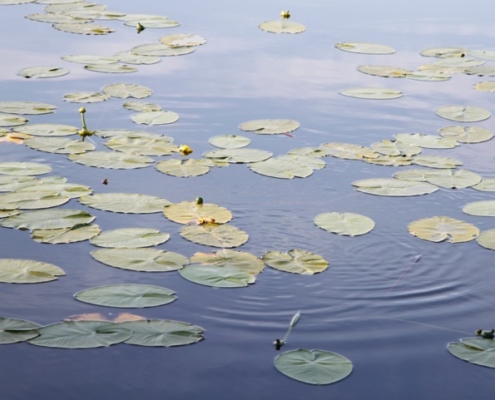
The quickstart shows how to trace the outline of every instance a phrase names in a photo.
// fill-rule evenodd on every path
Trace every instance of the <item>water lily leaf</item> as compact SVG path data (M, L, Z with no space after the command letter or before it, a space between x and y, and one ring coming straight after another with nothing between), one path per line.
M151 126L169 124L176 122L179 118L178 114L172 111L167 111L163 110L161 111L156 111L136 113L131 116L131 120L136 123L141 124L149 125Z
M483 108L470 106L452 105L440 107L435 110L435 114L445 119L461 122L477 122L485 120L490 118L491 114L489 111Z
M118 83L116 84L111 84L103 87L102 91L108 95L114 97L124 99L132 97L133 98L145 98L150 96L153 92L153 90L147 87L141 85L135 84L128 84Z
M28 119L22 117L16 116L18 115L0 113L0 127L2 127L17 126L22 125L28 122Z
M67 56L60 57L65 61L84 64L90 64L94 65L103 64L113 64L119 62L118 58L114 56L110 56L88 55L71 55Z
M119 152L107 151L93 151L91 152L76 154L71 154L67 157L72 161L81 164L93 167L113 169L132 169L148 167L154 160L146 156L128 154Z
M238 247L248 241L248 234L245 232L231 225L225 225L210 223L212 224L205 224L196 226L186 225L180 231L181 236L190 241L207 246L226 248Z
M113 318L108 318L100 313L85 313L83 314L75 315L65 318L64 317L64 321L105 321L118 323L123 322L135 321L144 320L148 320L141 316L129 313L119 313Z
M91 193L92 189L88 186L76 184L62 182L62 183L55 181L53 182L47 179L48 180L38 180L31 183L31 184L20 187L16 190L17 193L28 192L54 192L60 195L65 196L71 198L77 198Z
M279 372L295 380L309 384L320 385L332 384L346 378L352 371L353 367L351 361L344 357L336 353L322 350L315 350L297 349L280 354L275 359L275 366Z
M421 239L434 242L439 242L446 241L452 243L467 242L475 239L480 232L478 228L467 222L443 216L435 216L435 217L418 220L413 222L408 225L408 229L411 234Z
M106 35L115 32L115 30L111 28L102 25L91 23L58 23L51 25L57 30L65 32L74 34L91 35Z
M252 275L256 275L262 272L265 266L264 262L257 257L249 253L227 249L223 249L213 253L204 253L196 252L190 259L191 263L197 263L205 266L220 267L222 268L227 267L232 267Z
M62 276L66 274L62 269L54 265L38 261L21 259L0 259L0 282L7 283L41 283L56 280L58 276Z
M265 264L275 269L287 272L298 274L311 275L322 272L328 268L328 262L320 255L310 252L298 249L292 249L285 253L278 251L267 251L262 257Z
M456 357L473 364L484 366L484 367L495 368L495 341L482 338L463 338L460 343L449 343L447 348L450 353Z
M130 52L137 55L144 56L164 57L169 56L177 56L189 54L195 51L195 48L191 46L173 47L160 43L157 44L153 43L151 44L146 44L137 46L131 49Z
M69 2L63 1L61 2L55 3L45 6L44 11L48 13L68 13L72 11L88 9L93 10L106 10L107 6L86 1Z
M12 208L16 206L10 205L0 205L0 218L4 218L20 214L20 211L14 208Z
M178 151L178 147L169 141L170 138L156 135L155 137L132 137L129 135L124 135L120 136L116 136L112 137L107 141L104 144L111 149L122 152L133 154L137 154L145 156L149 156L170 155Z
M9 175L21 176L32 175L40 175L48 173L52 170L50 166L43 164L39 163L25 162L0 162L0 174Z
M24 230L69 228L81 224L89 224L96 218L85 211L68 209L54 209L52 210L39 210L21 213L21 214L6 218L1 221L0 225L4 227L19 229Z
M168 175L185 178L190 177L204 175L210 171L210 167L201 162L203 160L188 159L182 160L172 159L158 162L155 166L156 169L161 172Z
M68 74L69 70L65 68L52 66L42 66L38 67L33 67L25 68L19 71L17 75L27 78L50 78L59 77Z
M230 163L252 163L266 160L272 156L272 153L264 150L253 149L249 148L241 148L239 149L223 149L210 151L206 152L203 156L207 158L220 159Z
M353 182L352 184L358 191L370 194L384 196L414 196L428 194L432 193L438 190L438 187L426 182L421 182L407 181L390 178L376 178L372 179L366 179Z
M198 223L202 223L203 220L215 221L217 223L224 223L229 222L232 218L232 213L226 208L214 204L206 203L198 204L195 202L184 201L184 202L173 204L166 207L163 212L164 212L165 217L174 222L181 224Z
M320 145L320 148L326 155L331 156L338 158L356 160L361 160L365 158L378 158L380 154L376 152L372 149L358 145L345 143L335 143L331 142Z
M131 73L139 71L137 68L127 65L120 63L114 63L112 64L89 64L84 66L84 69L95 72L108 73Z
M164 243L169 240L170 236L168 233L163 233L156 229L144 228L123 228L103 232L91 240L91 244L101 247L112 248L137 248L153 246Z
M356 236L363 235L373 230L375 224L373 220L365 216L359 214L351 213L326 212L318 215L314 218L314 223L320 228L330 232L345 236Z
M52 244L62 244L78 242L88 240L94 237L100 233L100 229L97 225L89 224L79 224L71 227L55 229L36 229L32 231L31 236L36 242Z
M84 18L75 18L71 16L66 14L46 13L36 13L25 16L27 19L35 21L53 24L62 23L84 23L93 22L93 20Z
M21 342L31 339L39 335L37 329L41 327L38 324L28 321L20 319L8 318L0 317L0 344L9 344Z
M53 105L45 103L34 102L28 101L0 101L0 112L3 112L12 114L35 115L53 113L57 107Z
M175 292L163 287L138 284L120 284L116 285L112 285L96 287L81 291L75 294L74 298L79 301L95 305L119 308L138 308L153 307L168 304L176 300Z
M126 15L125 14L117 11L101 10L85 9L87 10L75 10L67 12L73 17L76 18L84 18L102 20L109 20L118 19Z
M71 199L67 196L63 196L55 192L51 192L43 191L39 192L31 191L26 192L13 192L6 194L0 196L0 204L12 204L17 205L18 208L25 210L49 208L58 206L66 203Z
M463 58L466 54L467 50L465 48L455 47L437 47L433 48L430 48L420 51L420 55L426 57L447 58L456 57Z
M491 250L495 250L495 229L491 229L491 230L484 231L480 233L476 240L479 245L483 247Z
M173 138L162 135L158 135L154 133L144 131L140 131L123 129L108 129L104 130L99 130L95 131L95 134L103 138L118 136L122 136L123 135L135 138L148 137L152 137L156 138L158 136L162 138L167 138L168 141L173 142Z
M36 0L0 0L0 5L16 5L21 4L32 3Z
M441 169L445 168L449 169L450 168L455 168L463 165L462 161L453 158L434 156L417 155L412 158L414 164L432 168L437 168Z
M495 61L495 51L491 50L469 50L468 53L471 56L479 58L486 60Z
M321 158L327 156L327 154L320 148L307 146L309 147L304 147L293 149L287 152L287 155L306 156L310 157Z
M410 157L414 155L420 154L422 150L419 146L407 144L400 141L382 140L383 141L372 143L371 147L373 150L381 154L389 156L399 156Z
M45 152L60 154L79 154L95 150L94 144L87 142L83 142L79 140L73 140L61 137L33 137L35 138L27 139L24 141L27 146L33 149Z
M15 132L32 135L33 136L68 136L73 135L78 133L79 128L70 125L56 124L29 124L21 127L15 128Z
M144 65L148 65L155 64L161 61L161 58L157 56L140 55L134 54L129 51L125 51L114 54L114 57L117 57L120 62L127 64Z
M180 270L179 273L182 277L192 282L202 285L220 288L233 288L246 287L250 284L255 283L256 278L252 275L230 266L224 267L201 265L194 264L196 265L189 265Z
M345 96L358 98L365 99L372 99L377 100L392 99L399 98L403 96L403 92L393 89L382 88L364 87L358 87L360 88L345 89L339 93Z
M403 78L414 72L403 68L390 66L372 65L362 65L358 67L359 71L370 75L383 77L390 78Z
M179 22L172 20L169 17L156 15L144 14L128 14L125 16L118 19L124 21L124 25L134 27L138 22L146 28L170 28L179 26L181 24Z
M480 66L472 67L464 69L464 71L462 71L468 75L476 75L481 77L484 76L495 76L495 65L482 65Z
M359 42L340 42L335 44L335 47L339 49L344 51L356 53L371 54L392 54L396 52L394 49L386 45L377 44L373 43Z
M408 166L412 164L412 159L408 157L400 156L396 156L380 155L379 157L371 159L372 158L364 158L363 161L372 164L386 166Z
M136 214L162 212L164 207L166 207L172 204L168 200L154 196L141 194L125 193L101 193L92 195L79 197L79 201L83 204L89 207L101 210L122 213L129 213Z
M445 81L451 79L451 75L448 70L444 70L444 68L440 68L432 70L416 71L411 72L413 73L406 74L405 78L413 80L424 81Z
M465 213L469 215L482 216L495 216L495 200L490 200L488 201L482 201L472 202L465 205L462 210Z
M30 344L44 347L73 349L105 347L126 341L132 336L132 331L124 328L117 324L111 322L101 321L67 321L46 326L39 329L39 336L29 341Z
M434 148L438 149L453 148L459 145L459 143L453 139L448 138L440 136L431 135L416 133L402 133L394 135L397 140L408 145L417 146L425 148Z
M494 136L491 132L486 129L480 127L466 126L450 126L439 129L439 134L444 137L452 139L462 143L478 143L490 140Z
M300 123L294 120L282 119L261 119L259 120L253 120L245 122L239 125L239 130L245 131L252 132L256 134L279 134L292 132L298 129L300 125Z
M169 347L193 344L202 340L203 338L204 329L198 326L179 321L151 319L150 320L127 322L119 323L123 327L133 331L133 336L124 343L128 344L142 346L163 347Z
M465 170L459 170L455 171L450 169L444 169L442 170L438 170L428 175L427 180L430 183L439 186L447 188L457 189L466 188L475 185L481 181L481 176L475 173Z
M154 249L142 248L120 248L114 249L113 248L96 250L91 252L91 256L101 263L117 268L135 271L152 272L166 272L180 269L189 264L189 260L185 257L177 253Z
M78 92L76 93L71 93L64 96L64 101L75 103L93 103L102 102L107 100L111 97L105 93L95 92Z
M162 111L161 106L158 105L153 103L149 103L133 101L128 101L123 104L123 107L129 110L139 112L143 112Z
M259 174L272 177L284 179L293 179L294 177L303 178L310 176L315 169L321 169L327 164L322 160L315 157L294 155L286 155L259 162L249 164L249 168L253 171Z
M493 81L490 81L486 82L481 82L477 84L474 85L474 89L481 91L488 92L495 92L495 82Z
M221 148L228 149L235 149L244 147L248 145L251 141L250 139L243 136L237 135L221 135L210 138L208 141L211 145Z
M160 38L160 42L171 47L194 46L199 46L205 44L206 40L202 37L198 35L194 34L171 34Z
M304 32L307 28L303 25L286 19L280 19L282 20L267 21L261 22L258 26L261 30L276 34L285 33L295 34Z
M461 68L465 68L476 67L484 64L486 62L483 60L477 59L470 57L445 57L433 62L434 65L438 65L448 67Z
M36 184L39 181L35 178L30 176L10 176L8 175L4 176L0 175L0 192L9 192L17 190L30 185Z
M480 191L486 191L490 192L495 191L495 178L484 178L480 183L474 186L472 186L472 188ZM0 184L0 191L2 186Z

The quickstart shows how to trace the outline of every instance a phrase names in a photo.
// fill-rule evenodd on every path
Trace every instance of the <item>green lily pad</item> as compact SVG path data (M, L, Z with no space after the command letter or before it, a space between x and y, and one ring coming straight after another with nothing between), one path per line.
M207 246L226 248L238 247L248 241L248 234L245 232L233 226L212 223L210 224L206 224L195 226L185 225L180 231L181 236L190 241Z
M412 160L410 157L398 156L380 155L375 158L364 158L363 161L372 164L386 166L408 166L412 164Z
M56 124L29 124L21 127L15 128L15 132L27 134L34 136L41 136L45 137L56 136L68 136L73 135L78 133L79 128L70 125Z
M299 23L287 20L288 19L279 19L281 20L265 21L258 25L259 28L264 31L278 34L283 33L296 34L304 32L307 28L305 26Z
M88 186L70 183L60 183L56 181L53 182L47 179L45 180L38 180L29 185L26 185L15 190L19 193L28 192L55 192L60 195L71 198L77 198L92 193L92 189Z
M57 277L65 275L65 271L54 265L38 261L21 259L0 259L0 282L7 283L26 283L26 284L47 282L57 280Z
M26 15L25 18L30 20L47 23L51 24L76 22L81 23L93 22L93 20L84 18L75 18L70 16L66 14L44 13L36 13L34 14Z
M242 271L234 267L225 267L209 266L196 264L185 266L183 269L179 270L179 274L184 278L192 282L202 285L219 288L233 288L246 287L251 284L255 283L256 279L253 275Z
M124 99L132 97L133 98L140 98L138 99L149 97L153 92L153 90L147 87L141 85L135 84L130 84L119 83L115 84L111 84L103 87L102 91L106 94L113 97Z
M481 82L474 85L474 89L481 91L488 92L495 92L495 81L490 81L486 82Z
M434 242L439 242L446 241L452 243L467 242L475 239L480 232L478 228L471 224L463 221L443 216L435 216L435 217L418 220L413 222L408 225L408 229L411 234L421 239Z
M320 149L328 156L332 156L338 158L356 160L362 160L366 158L372 159L374 158L378 158L380 154L370 148L358 145L346 143L331 142L320 145Z
M28 122L28 119L22 117L16 116L18 115L0 113L0 127L4 127L17 126L22 125Z
M75 299L82 302L102 306L120 308L138 308L153 307L171 303L177 299L174 292L166 288L162 287L148 285L134 284L118 284L91 288L79 292L74 295Z
M298 249L292 249L285 253L278 251L268 251L262 256L262 260L269 266L275 269L287 272L298 274L311 275L322 272L328 268L328 262L321 256L311 252Z
M490 368L495 368L495 341L482 338L463 338L460 343L449 343L447 347L448 351L454 356L470 363Z
M480 127L466 126L449 126L440 129L439 134L444 137L452 139L462 143L477 143L484 142L489 140L494 136L491 132L486 129Z
M266 160L272 156L272 153L264 150L253 149L249 148L242 148L238 149L222 149L205 152L203 156L207 158L218 159L231 163L253 163Z
M36 184L40 181L34 177L28 176L17 176L3 175L5 176L0 175L0 192L9 192L13 191L32 185Z
M458 170L445 169L441 170L438 170L433 173L429 174L427 178L427 182L442 187L454 189L458 189L470 187L475 185L481 181L481 176L475 173L465 170Z
M32 3L36 0L0 0L0 5L16 5L23 4Z
M148 65L155 64L161 61L161 58L157 56L141 55L134 54L129 51L125 51L114 54L114 57L117 57L120 62L127 64L144 65Z
M118 324L104 321L67 321L46 326L39 329L39 336L29 341L29 343L38 346L56 348L76 349L106 347L115 344L124 342L132 336L132 330L125 329Z
M123 104L123 107L127 109L128 110L139 112L151 112L162 111L161 106L157 105L158 104L151 103L132 101L128 101Z
M479 245L483 247L491 250L495 250L495 229L491 229L491 230L484 231L480 233L476 240Z
M198 326L179 321L151 319L152 320L122 322L120 325L125 328L133 331L133 335L124 343L133 345L157 347L168 347L188 345L196 343L203 339L204 329Z
M122 213L140 214L162 212L164 207L166 207L172 204L168 200L154 196L141 194L125 193L101 193L92 195L79 197L79 201L83 204L89 207L101 210Z
M383 140L382 141L373 143L371 147L373 150L383 155L392 156L399 156L410 157L414 155L420 154L422 150L419 146L407 144L399 141Z
M72 11L79 10L106 10L107 6L90 2L84 1L71 2L69 3L65 1L60 2L51 4L45 6L44 11L48 13L68 13Z
M464 68L476 67L484 64L486 62L483 60L477 59L470 57L444 57L432 63L435 65L443 66L447 67Z
M297 155L286 155L268 159L264 161L252 163L249 164L249 168L253 171L259 174L272 177L284 179L293 179L294 177L305 178L311 175L315 169L320 169L325 167L326 163L322 160L316 157Z
M163 110L161 111L156 111L136 113L131 116L132 121L138 124L143 124L153 126L159 125L170 124L175 122L179 119L179 115L172 111L167 111Z
M317 215L314 219L314 223L320 228L330 232L345 236L356 236L363 235L369 232L374 228L375 224L373 220L360 214L350 213L327 212Z
M85 55L71 55L67 56L60 57L65 61L83 64L90 64L94 65L101 64L113 64L119 62L119 60L117 57L113 56Z
M261 134L266 135L287 133L292 132L298 129L300 125L300 123L294 120L282 119L262 119L260 120L253 120L245 122L239 125L239 129L243 131L252 132L256 134Z
M178 270L189 264L189 260L185 257L177 253L154 249L142 248L119 248L115 249L103 249L92 251L91 256L101 263L117 268L135 271L152 272L165 272Z
M491 50L469 50L468 53L471 56L479 58L486 60L495 61L495 51Z
M352 372L353 366L351 361L344 357L336 353L322 350L315 350L297 349L280 354L275 359L275 366L279 372L295 380L309 384L316 385L325 385L334 383L346 378Z
M388 78L404 78L408 75L413 74L413 71L402 68L390 66L372 65L362 65L358 67L359 71L370 75Z
M65 68L52 66L42 66L38 67L32 67L21 69L18 73L18 75L27 78L53 78L62 76L68 74L69 70Z
M132 169L148 167L154 160L148 157L139 155L132 155L120 152L102 151L94 151L90 152L77 154L70 154L68 157L71 161L88 166L101 168L116 169Z
M395 49L388 46L379 44L362 42L340 42L335 44L335 47L339 49L344 51L356 53L371 54L392 54L396 52Z
M184 201L184 202L168 205L163 211L165 217L172 221L180 224L199 223L203 223L204 220L213 221L217 223L224 223L229 222L232 218L232 213L226 208L213 204L206 203L198 204L195 202Z
M350 97L365 99L381 100L390 99L394 99L399 98L403 96L403 92L393 89L380 88L366 87L360 87L358 88L347 89L340 92L340 94Z
M78 92L76 93L71 93L64 96L64 101L75 103L93 103L102 102L107 100L111 97L105 93L95 92Z
M459 143L453 139L448 138L440 136L422 134L418 133L402 133L394 135L397 141L413 146L417 146L425 148L431 148L440 149L453 148L459 145Z
M474 67L466 68L463 72L467 74L468 75L476 75L481 77L486 76L491 76L489 77L495 76L495 65L483 65Z
M150 44L146 44L137 46L131 49L131 53L142 56L166 57L169 56L179 56L189 54L195 51L195 48L190 46L177 47L173 47L160 43L154 43Z
M33 137L35 138L25 139L24 142L30 148L41 151L58 154L79 154L95 150L95 145L91 143L60 137Z
M465 205L462 210L465 213L469 215L482 216L490 216L495 217L495 200L489 200L487 201L482 201L472 202Z
M178 22L173 20L166 16L153 15L149 14L128 14L125 16L118 19L124 21L124 25L134 27L138 22L146 28L170 28L179 26L181 24Z
M26 210L49 208L58 206L66 203L71 199L67 196L63 196L55 192L39 191L29 191L27 192L13 192L6 194L0 196L0 204L11 204L16 205L19 209Z
M0 101L0 112L3 112L11 114L36 115L53 113L57 107L53 105L45 103L34 102L28 101Z
M490 118L491 114L489 111L483 108L470 106L450 105L446 106L440 107L435 110L435 114L442 118L454 121L463 122L477 122L485 120Z
M495 178L485 178L478 184L471 187L476 190L483 191L494 192L495 190ZM1 186L0 184L0 188L1 190Z
M249 253L227 249L223 249L213 253L196 253L192 256L190 258L191 263L196 263L204 266L221 267L232 267L252 275L256 275L262 272L265 266L264 262L259 258Z
M171 47L194 46L199 46L205 44L206 40L202 37L198 35L194 34L172 34L160 38L160 42Z
M235 149L244 147L248 145L251 141L250 139L243 136L237 135L220 135L211 138L207 141L213 146L226 149Z
M161 172L168 175L185 178L189 177L198 176L204 175L210 171L210 167L206 165L201 160L189 159L181 160L175 159L171 159L158 162L155 166L156 169Z
M0 225L4 227L26 230L43 229L50 229L69 228L81 224L89 224L96 218L85 211L68 209L54 209L52 210L39 210L21 213L21 214L6 218L0 222Z
M0 174L9 175L21 176L32 175L40 175L48 173L52 170L50 166L43 164L39 163L25 162L0 162Z
M168 233L163 233L156 229L144 228L122 228L103 232L91 240L91 244L101 247L112 248L137 248L153 246L164 243L169 240L170 236Z
M437 47L425 49L420 52L420 55L427 57L445 58L456 57L462 58L466 55L467 51L465 48L455 47Z
M433 156L417 155L412 158L414 164L432 168L447 169L455 168L463 165L462 161L453 158L445 157Z
M446 81L451 79L451 74L448 73L448 71L443 71L443 68L439 68L438 70L434 70L414 71L410 73L406 74L405 78L413 80L424 81Z
M432 193L438 190L438 187L426 182L420 182L408 181L390 178L374 178L370 179L366 179L353 182L352 185L359 191L370 194L384 196L414 196L428 194Z
M65 32L74 34L91 35L106 35L115 32L115 30L111 28L102 25L91 23L58 23L51 25L57 30Z
M120 63L114 63L112 64L89 64L84 66L84 69L95 72L108 73L131 73L136 72L139 70L132 66Z
M77 10L69 11L69 14L75 18L85 18L103 20L109 20L118 19L125 16L126 14L117 11L101 10L96 10L88 9L86 10Z
M32 322L20 319L8 318L0 317L0 344L9 344L21 342L31 339L39 335L37 330L41 326Z
M156 137L133 137L130 135L113 136L103 144L111 149L121 152L146 156L151 156L170 155L178 151L178 147L170 142L170 138L156 135Z
M32 231L31 236L33 240L40 243L57 244L64 244L78 242L88 240L94 237L100 233L100 229L97 225L89 224L79 224L71 227L55 229L36 229Z
M293 149L287 152L287 155L292 156L306 156L310 157L321 158L327 156L327 154L320 148L307 146L309 147L304 147Z

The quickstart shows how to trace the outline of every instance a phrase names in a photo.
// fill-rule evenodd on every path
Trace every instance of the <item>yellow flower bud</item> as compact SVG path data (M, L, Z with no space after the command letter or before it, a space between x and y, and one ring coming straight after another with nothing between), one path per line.
M179 151L181 155L186 156L192 153L194 151L187 145L182 145L179 147Z
M287 11L281 11L280 16L284 19L289 19L291 15L290 14L289 10L285 10Z
M86 111L87 110L83 107L82 106L79 110L79 113L84 114Z

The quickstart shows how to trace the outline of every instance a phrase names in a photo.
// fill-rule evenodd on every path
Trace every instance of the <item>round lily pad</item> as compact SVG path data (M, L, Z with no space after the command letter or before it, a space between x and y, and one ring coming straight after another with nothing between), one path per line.
M80 197L84 195L88 195L93 191L90 187L83 185L74 184L70 183L60 183L56 181L52 181L48 179L51 177L47 177L46 181L45 179L38 180L33 182L29 185L25 185L15 190L19 193L26 192L55 192L60 195L71 198L76 198Z
M120 74L123 73L131 73L136 72L139 70L132 66L120 63L115 63L111 64L89 64L84 66L84 69L95 72Z
M245 287L255 282L256 278L252 275L246 272L244 272L234 267L222 267L193 264L184 267L183 269L179 270L179 274L184 278L195 283L202 285L219 288L234 288Z
M487 60L495 61L495 51L491 50L469 50L468 53L471 56Z
M13 114L34 115L47 114L52 113L56 110L56 106L50 104L37 102L27 101L0 101L0 112L8 113Z
M76 93L70 93L64 96L64 101L75 103L95 103L102 102L108 100L110 96L104 93L96 92L78 92Z
M150 96L153 92L151 88L136 84L132 84L118 83L116 84L111 84L103 87L102 91L106 94L113 97L124 99L132 97L133 98L145 98Z
M390 78L405 78L409 74L413 73L412 71L402 68L390 66L374 65L362 65L358 67L359 71L366 74L383 77Z
M472 188L476 190L483 191L494 192L495 190L495 178L483 178L481 182L476 185L472 186ZM1 186L0 184L0 188L1 190Z
M490 368L495 368L495 341L491 339L477 338L463 338L460 343L449 343L447 347L448 351L454 356L470 363Z
M238 247L248 241L248 234L245 232L233 226L212 223L210 224L206 224L195 226L185 225L180 231L181 236L190 241L207 246L226 248Z
M179 118L178 114L172 111L167 111L163 110L161 111L142 112L131 115L131 120L138 124L143 124L153 126L159 125L170 124L176 122Z
M56 124L29 124L21 127L15 128L15 131L20 133L27 134L34 136L41 136L46 137L57 136L68 136L73 135L78 133L79 128L70 125Z
M91 241L92 244L100 247L113 248L137 248L154 246L165 242L171 238L169 234L161 232L155 229L145 228L122 228L120 229L106 231L93 238Z
M188 159L183 160L173 159L165 160L158 162L155 166L156 169L161 172L168 175L185 178L189 177L198 176L204 175L210 171L210 167L206 165L202 160Z
M299 128L300 124L296 120L280 119L263 119L259 120L253 120L245 122L239 125L239 130L245 131L252 132L256 134L265 134L263 135L288 133L294 131Z
M445 157L433 156L417 155L412 158L414 164L432 168L446 169L455 168L463 165L462 161L453 158Z
M259 24L259 28L264 31L278 34L282 33L286 33L295 34L304 32L307 28L305 26L299 23L287 20L288 19L280 19L282 20L265 21Z
M197 46L205 44L206 40L202 37L198 35L194 34L172 34L160 38L160 42L171 47L193 46Z
M62 269L54 265L48 263L31 260L19 259L0 259L0 282L7 283L41 283L56 280L58 276L62 276L66 274Z
M264 161L249 164L249 168L256 173L263 175L282 179L305 178L311 175L315 169L321 169L325 167L326 163L320 159L315 157L300 155L285 155L279 157L271 158Z
M380 88L364 87L357 88L347 89L339 93L345 96L352 97L364 99L383 100L388 99L394 99L399 98L403 96L403 92L393 89Z
M489 200L487 201L480 201L469 203L464 206L462 210L465 213L469 215L482 216L490 216L495 217L495 200Z
M452 243L467 242L475 239L480 232L478 228L471 224L463 221L444 216L435 216L435 217L418 220L413 222L408 225L408 229L411 234L421 239L436 242L446 241Z
M88 166L100 168L117 169L132 169L148 167L154 160L148 157L139 155L133 155L119 152L105 151L94 151L90 152L77 154L70 154L68 157L71 161Z
M435 110L435 114L442 118L454 121L463 122L477 122L485 120L490 118L491 114L489 111L483 108L470 106L452 105L440 107Z
M419 146L407 144L399 141L383 140L382 141L373 143L371 147L373 150L383 155L392 156L399 156L410 157L414 155L420 154L422 150Z
M134 101L128 101L123 104L123 107L127 109L128 110L139 112L151 112L162 111L161 106L158 105L153 103L140 102Z
M427 57L445 58L448 57L457 57L461 58L465 56L467 51L465 48L455 47L433 47L435 48L430 48L420 51L420 55Z
M55 229L36 229L32 231L31 236L36 242L54 244L62 244L78 242L88 240L100 233L100 229L97 225L89 224L79 224L71 227Z
M311 275L322 272L328 268L328 263L322 256L308 251L297 249L292 249L285 253L278 251L268 251L262 256L262 260L269 266L275 269L287 272L298 274Z
M172 204L168 206L163 210L165 217L172 221L180 224L201 223L206 220L210 222L223 223L229 222L232 218L232 213L226 208L213 204L207 203L197 204L197 202L190 202L186 201L180 203Z
M438 190L438 187L426 182L419 182L407 181L390 178L373 178L353 182L352 185L359 191L370 194L384 196L414 196L428 194L432 193Z
M134 27L138 22L146 28L170 28L179 26L181 24L178 22L173 20L166 16L155 15L149 14L127 14L126 16L118 18L123 21L124 21L124 25Z
M50 166L45 164L29 162L0 162L0 174L9 175L21 176L32 175L40 175L48 173L52 170Z
M272 153L264 150L253 149L249 148L241 148L237 149L222 149L205 152L203 156L207 158L218 159L231 163L252 163L266 160L272 156Z
M320 144L320 148L326 155L338 158L356 160L361 160L367 158L378 158L380 154L370 148L358 145L346 143L331 142L329 143Z
M222 135L213 137L208 140L210 144L217 147L227 149L235 149L244 147L248 145L251 141L250 139L243 136L237 135Z
M169 138L162 136L156 135L156 137L134 137L130 135L113 136L103 144L113 150L131 154L137 154L145 156L166 155L170 155L178 151L178 147L170 142Z
M68 209L53 209L51 210L39 210L26 212L3 219L0 223L0 226L24 230L47 229L56 229L73 227L79 224L89 224L96 218L85 211Z
M28 122L28 119L12 114L10 114L0 113L0 127L4 127L17 126L22 125Z
M191 46L174 47L170 46L160 43L153 43L151 44L146 44L137 46L131 49L131 53L138 55L145 56L168 57L166 56L179 56L189 54L195 51L195 48Z
M480 127L466 126L450 126L439 129L439 134L444 137L452 139L462 143L478 143L490 140L494 136L491 132L486 129Z
M41 325L28 321L20 319L8 318L0 317L0 344L8 344L22 342L31 339L35 337L39 334L37 330Z
M380 44L361 42L340 42L335 44L335 47L339 49L344 51L356 53L373 54L392 54L397 51L389 46Z
M259 258L250 253L237 251L228 249L223 249L213 253L195 253L190 259L191 263L197 263L203 265L217 267L233 267L249 274L256 275L260 273L264 269L265 265L263 261Z
M314 223L320 228L330 232L345 236L356 236L363 235L369 232L374 228L375 224L373 220L365 216L359 214L351 213L326 212L318 215L314 219Z
M141 55L134 54L129 51L125 51L114 54L114 57L117 57L120 62L127 64L144 65L148 65L155 64L161 61L161 58L157 56Z
M171 205L171 204L168 200L154 196L141 194L125 193L100 193L92 195L79 197L79 201L83 204L90 207L106 211L137 214L161 212L164 207Z
M442 187L454 189L458 189L465 188L473 186L477 184L481 181L481 176L475 173L465 170L459 170L443 169L430 174L427 178L427 182Z
M495 229L491 229L491 230L484 231L480 233L476 240L479 245L483 247L491 250L495 250Z
M78 154L95 150L95 145L91 143L78 140L74 140L62 137L34 137L29 139L25 139L24 143L30 148L41 151L58 154Z
M65 32L74 34L91 35L106 35L115 32L115 30L111 28L102 25L91 23L57 23L52 25L55 29Z
M94 22L90 19L82 18L74 18L69 15L65 14L45 13L36 13L34 14L26 15L25 18L35 21L53 24L62 23L80 22L81 23Z
M409 145L422 147L425 148L429 148L442 149L453 148L459 145L459 143L453 139L448 138L440 136L422 134L418 133L402 133L394 135L396 140Z
M19 71L17 75L27 78L53 78L62 76L68 74L69 70L65 68L52 66L42 66L38 67L33 67L25 68Z
M22 192L13 192L6 194L0 196L0 204L15 204L19 209L28 210L48 208L55 207L66 203L71 199L67 196L63 196L56 192L42 191L26 191Z

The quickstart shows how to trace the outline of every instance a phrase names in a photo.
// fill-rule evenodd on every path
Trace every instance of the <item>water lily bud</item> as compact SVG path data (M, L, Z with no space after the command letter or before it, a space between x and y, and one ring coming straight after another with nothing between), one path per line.
M179 147L179 151L181 155L186 156L192 153L194 151L188 146L186 145L182 145Z
M145 28L145 27L138 22L136 26L137 32L138 34L142 32Z
M290 14L289 10L285 10L287 11L281 11L280 16L284 19L289 19L291 15Z
M79 113L84 114L86 111L87 110L83 107L82 106L79 110Z
M197 197L196 200L196 204L201 205L199 204L203 204L203 198L201 197Z

